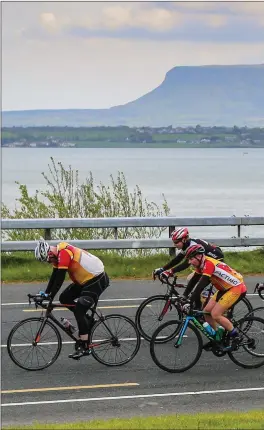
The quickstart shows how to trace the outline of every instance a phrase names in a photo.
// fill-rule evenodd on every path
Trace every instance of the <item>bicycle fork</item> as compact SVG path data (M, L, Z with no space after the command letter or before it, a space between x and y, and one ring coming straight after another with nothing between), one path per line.
M44 318L43 316L43 321L42 321L39 329L36 334L35 339L32 343L33 346L35 346L40 342L41 336L41 335L46 324L46 322L48 318L46 315Z

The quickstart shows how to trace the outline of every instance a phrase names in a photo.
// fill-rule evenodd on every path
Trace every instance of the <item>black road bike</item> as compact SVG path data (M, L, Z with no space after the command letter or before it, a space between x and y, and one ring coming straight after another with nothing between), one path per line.
M35 295L28 294L30 305L32 300L35 304L36 308L41 307L43 311L40 317L27 318L17 323L10 332L7 342L7 350L10 357L15 364L23 369L33 371L45 369L50 366L56 361L60 354L62 346L62 338L57 326L73 341L68 343L74 343L79 339L52 314L53 309L76 305L56 304L52 303L52 299L43 299L39 294ZM141 341L140 335L133 321L129 318L125 316L117 314L112 314L105 316L93 306L88 312L87 317L92 318L92 322L89 335L89 343L88 347L92 356L100 363L109 366L120 366L130 362L135 357L139 350Z

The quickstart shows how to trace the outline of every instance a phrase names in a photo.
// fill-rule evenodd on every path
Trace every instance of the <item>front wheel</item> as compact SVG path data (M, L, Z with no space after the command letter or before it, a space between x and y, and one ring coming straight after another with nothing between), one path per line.
M181 312L174 303L174 297L172 300L169 296L163 295L156 295L148 298L142 302L136 312L135 321L139 332L144 339L150 342L153 334L157 328L173 317L175 319L181 320L182 316Z
M26 370L31 371L42 370L52 365L57 359L61 351L62 343L61 336L57 328L50 322L41 318L28 318L16 324L9 334L7 341L7 350L10 357L16 365ZM39 331L41 327L41 333Z
M150 343L150 350L151 356L155 364L163 370L172 373L180 373L189 369L195 365L199 359L202 353L203 343L202 338L197 328L189 322L185 330L184 326L185 321L174 321L169 321L160 326L154 333ZM175 333L174 337L171 336L161 343L157 341L159 337L166 337L168 332L171 333Z
M140 347L141 340L140 335L134 322L129 318L123 315L111 314L96 322L92 329L90 339L90 347L94 358L102 364L109 366L121 366L131 361L136 355Z

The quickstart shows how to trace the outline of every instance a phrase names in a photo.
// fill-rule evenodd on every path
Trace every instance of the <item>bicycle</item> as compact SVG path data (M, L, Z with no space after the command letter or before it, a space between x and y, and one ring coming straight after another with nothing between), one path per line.
M259 296L263 301L264 299L264 283L257 283L255 287L254 292L255 293L257 292Z
M42 316L35 318L28 318L17 323L10 332L7 342L7 350L10 357L15 364L23 369L33 371L42 370L50 366L56 361L60 354L62 346L62 338L57 326L68 336L75 342L79 339L71 332L69 328L65 328L60 322L52 313L53 309L68 306L74 307L75 305L56 304L52 303L52 299L43 299L39 294L35 295L28 294L29 304L33 301L37 309L40 306L43 310ZM93 306L87 313L87 317L92 318L92 324L90 329L88 350L95 359L102 364L109 366L120 366L128 363L135 357L139 350L141 341L139 333L133 321L129 318L125 316L117 314L112 314L105 316ZM48 304L43 302L48 300ZM26 364L27 359L30 363Z
M186 285L177 282L177 275L172 283L168 279L166 282L159 277L162 284L167 284L167 292L162 295L155 295L146 299L141 303L136 312L135 321L137 328L141 336L146 340L150 342L152 336L154 332L164 321L164 317L171 318L170 311L175 310L177 314L174 318L180 320L184 317L178 301L179 294L176 290L176 288L181 289L185 289ZM237 320L240 319L254 310L249 300L245 296L243 298L229 309L226 315L231 321L235 316ZM211 283L208 288L201 293L201 300L205 291L208 293L206 298L203 302L203 307L207 304L210 298L214 293L213 285Z
M157 366L163 370L172 373L180 373L186 371L191 368L197 363L201 356L203 349L210 351L217 357L222 357L227 354L232 361L239 366L250 369L260 367L264 365L264 319L257 317L246 317L241 320L233 322L234 326L238 329L239 333L238 339L234 340L230 337L227 331L224 332L221 340L218 340L207 332L199 320L199 316L206 313L199 310L194 310L190 309L189 313L186 313L182 321L175 320L167 322L157 328L152 337L150 344L150 352L152 359ZM246 357L250 359L249 363L242 361L242 352L246 352ZM209 340L209 344L203 345L202 332ZM262 336L261 340L254 338L257 332L260 337ZM255 351L257 347L262 348L260 353ZM181 365L180 351L183 355L182 360L183 364ZM166 334L169 327L170 337ZM159 339L163 339L162 346ZM186 348L189 343L190 347Z

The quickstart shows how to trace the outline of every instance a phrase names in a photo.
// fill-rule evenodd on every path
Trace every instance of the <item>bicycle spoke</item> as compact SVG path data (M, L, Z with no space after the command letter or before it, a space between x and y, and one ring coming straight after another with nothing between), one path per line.
M38 332L43 322L43 318L29 318L18 323L10 332L7 343L8 353L13 362L20 367L27 370L39 370L47 367L53 363L57 358L61 349L61 337L56 327L48 321L45 321L41 336L41 341L36 344L34 343ZM56 340L50 345L50 339ZM22 343L16 344L17 338ZM29 337L31 338L29 342Z
M97 339L104 339L103 335L107 330L104 324L106 325L112 334L111 337L109 333L105 338L110 340L107 345L95 345L92 350L92 353L95 359L104 364L111 366L115 366L124 364L130 361L138 351L140 343L140 337L134 324L129 318L119 315L110 315L105 318L104 323L100 322L93 327L92 338Z

